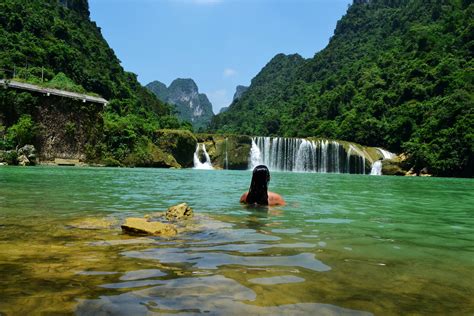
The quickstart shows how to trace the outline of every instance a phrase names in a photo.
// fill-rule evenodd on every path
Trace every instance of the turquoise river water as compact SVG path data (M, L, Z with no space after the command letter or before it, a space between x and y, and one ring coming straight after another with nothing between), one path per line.
M301 173L272 173L270 189L283 195L288 204L283 207L250 209L238 203L240 195L249 187L251 172L244 171L32 167L0 167L0 315L62 314L101 315L199 314L214 315L474 315L474 181L470 179L454 179ZM142 217L147 214L164 210L179 202L186 202L194 209L195 217L173 238L127 236L120 230L120 223L127 217Z

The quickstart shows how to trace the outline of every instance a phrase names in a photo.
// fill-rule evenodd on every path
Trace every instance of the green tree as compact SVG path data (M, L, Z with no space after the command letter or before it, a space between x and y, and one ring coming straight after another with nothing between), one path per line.
M20 147L24 145L33 143L37 132L37 127L30 115L24 115L20 117L19 121L15 124L8 128L6 135L6 141L15 146Z

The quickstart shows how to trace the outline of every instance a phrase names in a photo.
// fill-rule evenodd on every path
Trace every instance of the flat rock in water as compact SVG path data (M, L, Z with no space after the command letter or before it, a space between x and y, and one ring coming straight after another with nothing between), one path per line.
M164 236L169 237L174 236L178 233L174 225L165 223L157 222L150 222L146 220L148 219L142 218L127 218L125 222L121 227L124 232L134 235L145 235Z
M166 217L169 221L187 219L193 217L193 210L189 207L187 203L182 203L177 205L169 207L166 213Z

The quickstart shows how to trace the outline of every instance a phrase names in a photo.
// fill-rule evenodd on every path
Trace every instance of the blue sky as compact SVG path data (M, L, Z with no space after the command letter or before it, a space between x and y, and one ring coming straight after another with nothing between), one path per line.
M339 19L344 15L351 0L89 0L91 15L91 19L102 29L102 33L121 61L125 70L136 73L140 82L144 85L154 80L158 80L168 85L176 78L191 78L195 80L201 93L206 93L213 105L214 112L218 113L219 109L230 104L237 85L249 85L252 78L278 53L292 54L297 53L306 58L311 57L326 46Z

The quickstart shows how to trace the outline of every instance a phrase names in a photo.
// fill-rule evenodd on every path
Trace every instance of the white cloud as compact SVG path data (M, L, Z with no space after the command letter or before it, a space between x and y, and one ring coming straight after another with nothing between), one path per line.
M236 75L237 73L237 71L231 68L226 68L225 70L224 68L223 76L226 77L231 77Z

